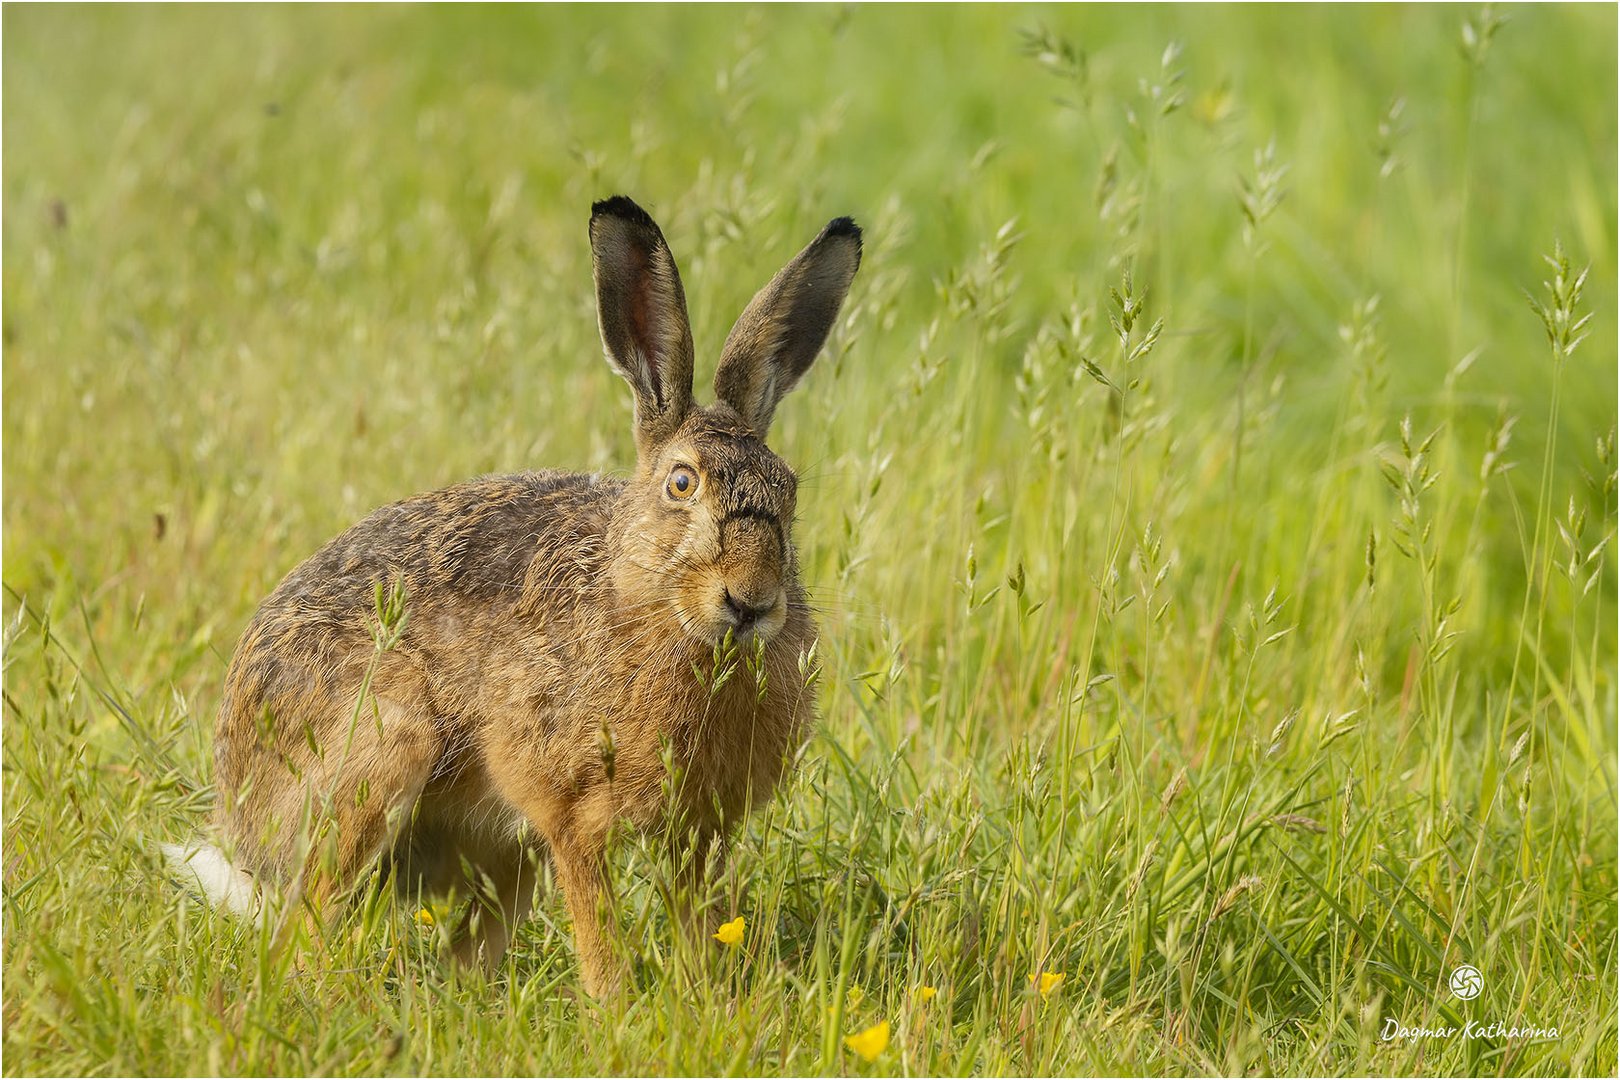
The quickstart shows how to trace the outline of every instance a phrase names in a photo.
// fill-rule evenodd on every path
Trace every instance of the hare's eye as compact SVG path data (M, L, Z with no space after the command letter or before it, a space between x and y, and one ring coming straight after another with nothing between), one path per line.
M684 465L678 465L671 472L666 483L666 492L672 498L679 500L684 500L690 497L698 487L698 477L692 469Z

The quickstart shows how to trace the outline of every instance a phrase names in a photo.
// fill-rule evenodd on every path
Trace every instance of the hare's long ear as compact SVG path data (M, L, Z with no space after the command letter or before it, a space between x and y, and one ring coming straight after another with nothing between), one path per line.
M768 429L778 402L804 375L826 341L861 259L861 230L849 217L835 219L754 297L729 334L722 351L714 383L716 396L737 411L756 432L763 435Z
M637 447L645 451L674 433L688 412L692 402L693 345L684 293L677 267L658 226L645 211L627 197L619 196L594 203L589 227L600 331L607 359L634 389Z

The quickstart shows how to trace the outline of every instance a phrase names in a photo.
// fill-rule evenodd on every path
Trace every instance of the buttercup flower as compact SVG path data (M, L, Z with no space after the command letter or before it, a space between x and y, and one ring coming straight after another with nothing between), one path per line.
M713 935L714 939L729 947L734 947L740 944L743 939L746 926L745 917L739 916L721 925Z
M937 995L937 988L930 985L923 984L918 986L917 991L917 996L920 1001L925 1003L932 1000Z
M1066 977L1063 972L1041 972L1030 976L1031 985L1037 988L1043 998L1047 998L1062 985Z
M890 1025L886 1020L855 1034L846 1036L844 1040L846 1046L867 1062L873 1062L888 1046L890 1034Z

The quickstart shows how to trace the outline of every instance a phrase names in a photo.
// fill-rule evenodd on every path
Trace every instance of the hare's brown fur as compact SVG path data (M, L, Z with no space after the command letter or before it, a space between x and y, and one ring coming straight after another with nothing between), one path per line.
M462 960L498 961L534 887L534 857L548 853L571 909L586 989L601 994L618 983L619 967L604 920L606 842L618 822L669 836L686 871L696 874L727 827L772 791L805 737L815 698L801 664L817 633L798 576L791 536L796 484L792 472L761 440L777 401L818 352L859 259L858 230L831 227L758 296L731 336L716 380L723 400L705 408L690 402L691 346L680 282L657 227L626 199L597 205L591 226L604 340L610 359L636 390L638 466L628 481L547 471L481 479L384 507L335 539L290 574L261 606L234 653L215 735L220 824L240 870L295 891L318 913L381 856L401 881L433 891L473 884L482 905L455 945ZM377 586L403 587L408 615L397 643L375 648ZM717 690L703 681L732 626L742 661ZM696 493L676 496L676 471L685 472Z

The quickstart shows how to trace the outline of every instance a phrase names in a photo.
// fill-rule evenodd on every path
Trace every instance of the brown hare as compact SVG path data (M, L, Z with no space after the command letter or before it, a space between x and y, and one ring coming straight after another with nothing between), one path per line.
M314 927L377 859L387 859L397 884L430 892L460 889L478 898L452 944L460 961L496 965L533 893L536 856L548 854L570 909L585 990L608 995L623 978L607 919L606 840L620 823L667 838L687 894L694 893L727 828L772 791L806 737L815 698L803 661L816 637L792 542L796 476L763 442L776 407L821 351L861 259L861 231L848 217L832 221L754 297L728 336L718 362L713 406L693 402L694 347L679 272L657 224L634 201L617 196L593 205L589 229L602 342L609 362L633 389L637 467L629 480L546 471L475 480L378 509L293 570L258 609L229 666L215 742L220 849L201 844L166 849L216 903L250 913L271 890ZM402 590L406 616L391 647L378 649L378 590ZM728 680L709 676L718 654L734 648L745 660Z

